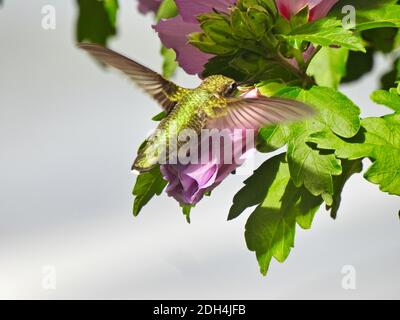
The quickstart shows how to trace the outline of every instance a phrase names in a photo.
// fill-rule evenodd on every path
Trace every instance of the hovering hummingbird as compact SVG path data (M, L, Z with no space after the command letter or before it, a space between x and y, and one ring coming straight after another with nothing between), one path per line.
M160 156L158 147L168 141L170 136L179 134L184 129L190 128L200 135L201 129L250 129L257 130L267 125L300 120L314 113L312 108L298 101L280 98L269 98L262 96L255 98L248 98L235 96L241 84L230 78L220 75L215 75L205 78L197 88L193 89L184 88L179 86L146 67L126 57L107 48L94 44L82 43L77 46L85 50L102 63L109 65L123 72L159 103L166 113L166 117L160 122L154 134L149 137L140 149L132 167L133 172L139 173L148 171L158 164Z

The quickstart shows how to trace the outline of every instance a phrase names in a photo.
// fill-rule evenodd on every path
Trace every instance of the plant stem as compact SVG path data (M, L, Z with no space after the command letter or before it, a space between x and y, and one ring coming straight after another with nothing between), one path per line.
M276 61L280 64L286 69L304 82L305 85L311 85L315 84L315 81L305 73L304 69L302 70L297 68L291 64L278 52L275 57Z
M314 50L312 54L309 58L305 64L305 68L304 71L306 72L309 66L313 59L322 48L321 46L317 46Z

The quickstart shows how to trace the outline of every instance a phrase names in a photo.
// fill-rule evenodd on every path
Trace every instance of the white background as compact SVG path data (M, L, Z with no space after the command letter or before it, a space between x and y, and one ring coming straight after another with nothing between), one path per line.
M154 126L150 118L159 111L155 103L119 74L103 70L75 47L74 29L77 16L75 1L39 1L6 0L0 12L0 237L0 298L87 298L160 299L223 298L227 299L312 298L400 298L399 262L400 244L399 198L381 193L376 186L365 181L361 175L353 177L346 186L337 220L333 221L322 208L317 215L312 229L308 231L297 229L295 247L284 265L273 261L267 278L260 275L255 255L247 249L244 239L244 227L249 211L233 222L226 221L232 197L242 187L243 176L231 176L193 211L191 226L187 224L176 203L165 195L152 201L136 220L131 215L132 201L131 190L135 179L129 170L138 145ZM152 17L138 15L133 0L122 0L119 16L119 37L109 43L111 47L128 55L156 70L160 70L159 40L151 28ZM387 110L371 103L368 96L378 85L376 79L387 70L391 59L380 56L373 74L356 84L344 87L343 91L362 107L364 116L380 115ZM46 4L53 4L57 13L57 28L53 31L44 31L41 26L41 7ZM341 269L346 265L353 265L356 270L357 290L343 290ZM49 265L56 269L56 290L45 290L42 286L42 268ZM175 81L183 85L194 86L200 81L181 72ZM260 154L255 161L260 164L266 157Z

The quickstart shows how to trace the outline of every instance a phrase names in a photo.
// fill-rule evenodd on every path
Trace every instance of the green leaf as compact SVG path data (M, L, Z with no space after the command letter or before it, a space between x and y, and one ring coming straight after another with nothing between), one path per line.
M365 141L365 130L366 129L362 128L357 136L352 139L347 140L339 137L332 132L327 130L323 130L319 132L312 133L307 140L312 143L316 144L319 149L324 150L333 150L337 156L342 159L354 160L363 158L373 151L373 146L364 143Z
M158 122L164 119L167 115L165 111L162 111L156 115L152 118L152 120Z
M399 31L398 29L397 34L394 40L394 44L393 45L394 49L396 49L400 48L400 29Z
M350 51L349 56L347 63L346 69L347 71L345 76L342 81L344 83L351 82L359 79L363 76L372 71L374 64L374 51L368 47L366 53Z
M391 71L382 76L381 80L382 88L383 89L388 90L394 87L395 86L397 81L400 80L400 58L394 61L393 66ZM400 95L400 90L398 94Z
M340 15L341 13L342 8L346 5L351 5L355 7L356 9L361 10L367 10L374 9L390 4L394 4L398 2L398 0L344 0L339 0L337 4L334 7L329 14L330 15Z
M276 178L278 170L280 166L281 159L276 157L275 161L273 160L264 162L248 179L244 181L245 186L235 195L233 199L233 203L229 211L228 220L232 220L238 217L242 212L248 208L252 207L261 203L264 199L267 193L269 188L273 183Z
M182 212L183 214L186 218L187 223L190 224L191 222L190 213L191 215L191 210L194 206L195 205L180 204L181 208L182 208Z
M395 48L397 44L396 43L396 37L398 33L398 28L379 28L377 29L373 29L362 32L362 37L368 42L368 46L372 48L376 51L379 51L384 53L388 53L392 52Z
M291 137L289 141L287 158L289 163L291 176L295 185L299 187L303 185L315 196L321 195L327 204L331 205L333 200L332 196L334 192L333 187L333 180L332 176L336 176L342 174L341 162L332 154L323 154L307 145L306 140L310 133L308 126L303 124L299 124L291 128ZM318 126L313 126L313 130L317 130Z
M333 181L334 185L333 205L326 207L331 210L331 216L334 220L336 218L341 202L341 196L345 183L349 180L351 176L362 171L363 166L361 160L350 161L346 160L342 160L342 175L334 177Z
M290 131L289 127L285 126L277 125L273 125L275 126L270 126L260 129L258 134L257 141L257 150L264 153L272 152L283 147L288 141L290 135Z
M265 192L264 197L261 202L250 216L246 224L245 238L249 250L255 251L259 264L261 273L266 276L272 256L280 262L285 261L294 245L296 222L304 228L310 228L314 215L322 203L322 199L311 195L305 188L296 188L290 179L289 167L285 160L285 155L281 154L266 161L256 174L269 179L263 183ZM258 180L262 177L258 177L252 182L248 181L245 189L259 190ZM242 191L241 195L237 196L243 201L239 206L243 207L254 203L254 199L246 204L246 198L244 194L248 191ZM267 176L272 172L276 173L274 179L271 179Z
M178 14L178 10L174 0L164 0L161 4L157 12L156 17L157 20L173 18L174 17Z
M163 72L163 76L167 79L171 78L174 74L178 66L178 64L176 61L176 54L174 50L172 49L168 49L162 46L161 53L163 57L163 63L162 68Z
M400 115L394 114L379 118L367 118L362 121L362 129L357 136L349 141L344 140L330 132L324 131L310 135L309 141L317 144L318 148L323 149L335 150L335 154L340 158L352 160L368 157L374 162L364 176L368 181L379 185L381 190L393 194L400 195Z
M356 36L349 30L344 29L341 21L333 18L326 18L324 19L320 19L302 26L293 30L293 31L286 35L280 35L285 39L289 41L307 41L320 46L327 47L334 45L349 49L355 51L359 51L366 52L363 44L361 38Z
M342 78L346 75L346 67L349 54L349 50L345 48L339 48L323 47L317 54L313 59L308 68L307 72L310 76L314 76L315 79L318 85L332 88L336 89L340 83Z
M356 30L359 31L370 29L385 27L394 27L398 25L399 21L399 9L398 2L395 0L340 0L330 12L329 16L341 19L344 17L342 10L343 7L349 5L355 7L356 17Z
M371 29L387 27L391 27L400 28L400 5L393 4L395 5L383 5L379 7L371 9L363 10L356 10L357 21L356 28L357 31L361 31Z
M396 112L396 113L400 113L400 95L383 90L377 90L371 95L371 99L376 103L382 105L384 105L390 108Z
M299 95L299 99L317 108L316 109L322 122L338 135L346 138L350 138L356 135L360 128L360 109L348 98L343 94L330 88L319 87L315 86L308 90L303 90Z
M162 68L163 72L163 76L168 79L173 76L179 64L176 61L176 52L172 49L168 49L162 46L161 50L161 54L163 58L163 63ZM156 19L158 21L162 19L169 19L174 17L178 14L178 10L174 0L164 0L161 4L157 12Z
M292 29L295 29L299 27L309 23L310 11L309 7L307 6L306 6L295 15L290 18L290 24Z
M117 12L119 7L118 2L117 0L104 0L104 7L109 16L109 20L114 27L115 27L117 20Z
M116 20L118 8L118 0L105 0L101 1L95 0L78 0L79 9L79 13L77 25L77 33L76 37L78 42L91 42L106 45L108 39L111 37L116 35Z
M281 147L284 143L288 144L287 158L292 178L296 187L304 186L315 196L321 195L328 205L332 205L333 201L334 188L333 183L333 176L339 176L342 172L341 163L332 152L320 152L307 143L308 137L313 133L325 130L332 132L346 138L350 138L356 135L360 127L360 121L359 117L360 111L349 99L342 94L332 89L314 86L309 90L305 90L298 88L287 88L278 93L279 96L300 100L316 108L317 114L314 118L287 126L286 132L281 129L262 129L258 139L263 139L267 148L273 149Z
M282 90L286 87L286 85L280 82L274 82L267 80L268 81L263 81L257 84L256 85L257 89L259 90L261 94L266 96L269 97L273 96L277 93Z
M151 171L140 174L137 178L136 183L133 190L133 194L135 197L133 209L134 216L138 215L143 207L156 195L160 195L164 189L168 182L164 180L159 167L154 167Z

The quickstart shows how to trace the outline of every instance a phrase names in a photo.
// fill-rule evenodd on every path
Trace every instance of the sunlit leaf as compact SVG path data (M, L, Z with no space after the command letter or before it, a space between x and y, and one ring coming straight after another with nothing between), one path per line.
M115 36L117 31L116 26L116 20L118 9L118 0L105 0L101 1L97 0L78 0L79 9L79 13L77 25L77 33L76 37L78 42L90 42L105 45L110 37Z
M151 171L140 174L137 178L135 186L133 190L133 195L135 196L133 212L136 217L140 212L143 207L156 195L160 195L163 190L167 184L167 181L164 180L161 174L159 167L154 167Z
M267 160L256 172L259 177L256 179L267 178L270 173L274 172L274 178L265 180L264 185L264 194L261 202L250 216L246 224L245 238L249 250L255 251L260 267L261 273L265 275L268 270L270 262L273 256L279 262L285 261L294 245L294 241L296 226L296 222L302 227L306 229L310 228L314 216L322 202L322 198L313 196L303 187L298 188L291 182L289 168L286 162L284 154ZM252 201L247 202L247 191L242 189L237 196L233 207L238 206L240 207L239 211L246 207L255 203ZM254 190L258 188L258 181L254 179L253 181L248 181L244 189L252 189Z

